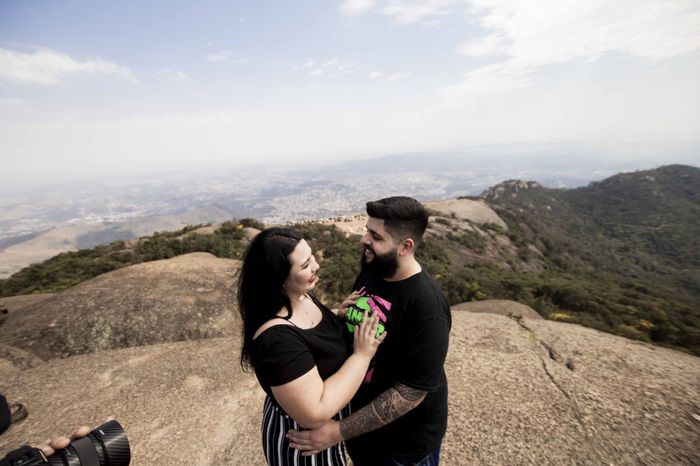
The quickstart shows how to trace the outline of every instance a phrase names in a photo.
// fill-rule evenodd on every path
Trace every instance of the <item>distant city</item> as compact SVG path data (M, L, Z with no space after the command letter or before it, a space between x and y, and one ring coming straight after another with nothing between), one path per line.
M468 156L450 153L397 155L368 160L338 163L304 170L251 168L213 174L174 174L118 180L92 180L42 188L36 192L1 196L0 201L0 250L28 239L37 234L58 226L116 224L146 217L172 215L208 209L217 213L208 221L215 222L226 216L233 218L255 217L269 224L280 224L354 214L362 211L367 200L398 194L411 195L423 201L479 194L484 190L507 179L535 180L547 187L566 188L581 186L621 171L650 168L649 164L642 166L604 164L594 160L572 162L568 159L553 155L537 158L537 169L529 157L514 157L505 162L501 158L488 155Z

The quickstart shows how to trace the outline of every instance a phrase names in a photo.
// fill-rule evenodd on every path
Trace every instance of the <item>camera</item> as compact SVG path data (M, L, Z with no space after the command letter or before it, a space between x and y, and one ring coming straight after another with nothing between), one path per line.
M85 437L72 441L70 445L47 458L40 449L31 447L27 445L11 452L0 461L0 466L30 466L41 465L64 466L128 466L130 462L130 448L127 436L122 426L117 421L112 420L96 428Z

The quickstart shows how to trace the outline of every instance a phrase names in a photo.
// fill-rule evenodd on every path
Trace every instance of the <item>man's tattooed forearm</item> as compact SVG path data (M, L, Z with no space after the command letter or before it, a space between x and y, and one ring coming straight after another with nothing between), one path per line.
M422 400L427 395L427 391L415 389L399 383L393 387L400 395L404 399L408 401L413 401Z
M370 403L347 418L343 419L340 424L341 434L345 440L355 437L364 433L372 431L392 422L417 406L423 399L427 393L426 391L414 389L401 384L397 384L381 394Z

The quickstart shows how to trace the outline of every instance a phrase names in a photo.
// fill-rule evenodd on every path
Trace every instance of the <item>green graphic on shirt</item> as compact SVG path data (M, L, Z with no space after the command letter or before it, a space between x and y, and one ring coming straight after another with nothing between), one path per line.
M369 301L370 297L360 297L355 304L349 307L345 316L345 318L349 332L354 333L355 329L355 325L359 325L366 314L369 318L372 314L372 310ZM376 337L379 337L385 330L384 325L380 322L377 328Z

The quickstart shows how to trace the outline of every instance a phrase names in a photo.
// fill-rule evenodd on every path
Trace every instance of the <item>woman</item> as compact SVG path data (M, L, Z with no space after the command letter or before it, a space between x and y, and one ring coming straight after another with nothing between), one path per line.
M376 317L364 321L354 333L352 345L344 323L337 315L309 294L318 282L318 265L309 246L297 231L285 228L271 228L263 231L254 238L246 251L238 282L238 301L243 324L241 363L244 368L253 367L260 384L267 394L264 407L262 429L263 447L268 465L345 465L342 443L313 456L303 457L298 450L290 448L285 434L292 429L313 428L332 418L339 419L348 414L346 406L361 384L373 356L386 335L375 338L378 321ZM357 297L351 295L342 305L346 306Z

